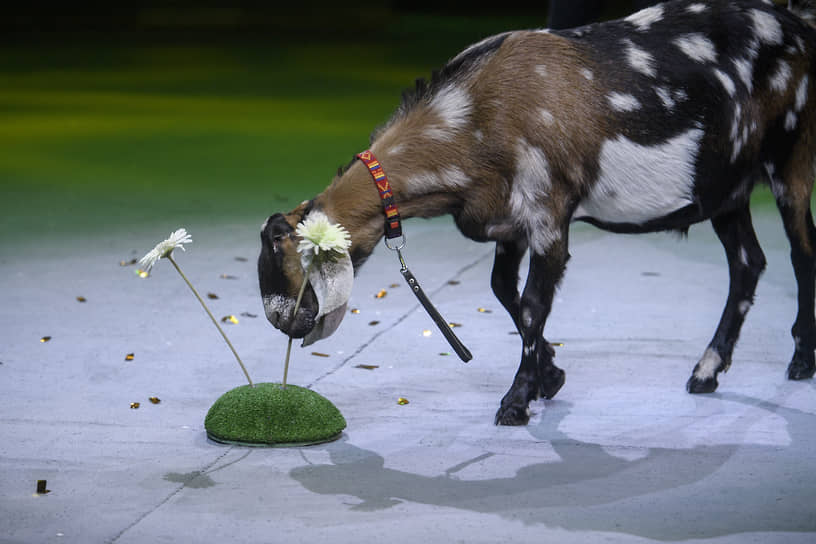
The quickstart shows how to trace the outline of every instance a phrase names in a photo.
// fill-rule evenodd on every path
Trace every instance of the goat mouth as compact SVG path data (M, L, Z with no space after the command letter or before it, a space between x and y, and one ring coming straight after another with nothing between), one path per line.
M297 315L292 315L294 304L294 300L289 300L279 296L270 296L263 299L265 314L268 320L274 327L290 337L297 338L302 338L309 334L314 328L316 324L317 309L302 305L298 310Z

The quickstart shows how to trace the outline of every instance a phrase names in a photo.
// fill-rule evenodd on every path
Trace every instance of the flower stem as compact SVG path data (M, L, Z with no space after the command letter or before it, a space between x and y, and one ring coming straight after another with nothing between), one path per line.
M300 307L306 286L309 280L309 276L314 266L315 258L313 257L306 272L296 300L292 316L293 322ZM285 360L284 372L282 384L282 388L285 389L287 382L288 370L292 344L294 339L290 335L288 342Z
M210 311L202 298L175 261L171 254L166 257L173 265L196 297L213 323L220 333L228 346L234 355L248 381L250 386L255 387L244 365L233 346L224 332Z

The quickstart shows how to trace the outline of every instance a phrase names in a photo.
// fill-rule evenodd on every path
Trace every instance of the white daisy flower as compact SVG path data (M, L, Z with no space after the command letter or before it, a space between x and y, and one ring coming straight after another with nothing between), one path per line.
M175 248L180 248L185 251L183 244L192 243L191 237L183 227L170 234L169 238L159 243L139 261L144 268L148 273L159 259L169 257Z
M345 253L351 244L350 236L344 227L338 224L332 224L324 213L312 213L296 227L296 234L302 238L296 250L301 253L312 252L316 258L322 250L327 255L332 252Z

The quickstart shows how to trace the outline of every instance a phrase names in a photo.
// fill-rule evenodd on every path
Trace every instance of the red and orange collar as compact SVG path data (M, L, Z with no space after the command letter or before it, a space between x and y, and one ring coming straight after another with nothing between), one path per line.
M393 193L389 181L381 164L370 150L367 150L358 154L357 157L366 165L378 189L386 219L385 224L385 235L386 239L390 239L397 238L402 236L402 231L401 218L395 203Z

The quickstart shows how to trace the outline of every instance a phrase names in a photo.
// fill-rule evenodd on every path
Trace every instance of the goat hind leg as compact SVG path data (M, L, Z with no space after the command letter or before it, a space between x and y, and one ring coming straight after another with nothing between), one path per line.
M686 386L689 393L709 393L715 391L718 385L717 375L729 368L734 347L746 315L753 301L755 290L758 280L766 265L766 261L755 234L751 219L750 211L747 204L743 208L711 219L715 231L724 247L728 261L730 281L728 298L717 329L703 356L696 366Z
M779 198L777 202L791 247L791 259L798 288L798 313L791 332L795 342L795 351L787 371L788 378L792 380L800 380L812 378L816 372L816 362L814 358L814 349L816 349L816 322L814 318L814 281L816 277L816 259L813 255L816 251L816 231L810 209L806 202L800 206L793 205Z

